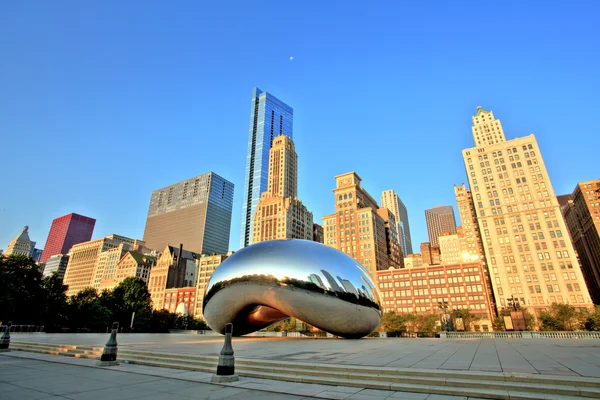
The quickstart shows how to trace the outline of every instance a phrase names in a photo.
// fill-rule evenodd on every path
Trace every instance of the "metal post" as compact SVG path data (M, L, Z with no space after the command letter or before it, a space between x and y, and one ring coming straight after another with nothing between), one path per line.
M234 352L232 346L232 334L233 326L231 323L227 323L225 327L225 342L220 354L216 374L212 376L211 382L219 383L224 382L231 382L239 380L239 376L235 374L234 357Z
M0 338L0 352L9 352L11 351L9 347L10 343L10 332L12 324L11 320L7 324L6 329Z
M104 348L100 361L96 362L96 366L115 366L120 364L117 360L117 341L116 339L119 326L119 322L114 322L111 333L109 339Z

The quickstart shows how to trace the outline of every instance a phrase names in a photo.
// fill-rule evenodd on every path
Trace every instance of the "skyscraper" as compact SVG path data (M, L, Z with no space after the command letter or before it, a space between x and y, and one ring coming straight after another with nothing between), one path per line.
M323 216L324 244L337 249L345 253L356 260L375 277L375 271L389 268L389 266L398 266L402 265L403 260L397 260L398 252L392 248L388 249L388 239L399 250L399 244L397 240L397 234L386 235L386 222L391 229L396 222L384 213L378 212L379 208L378 204L360 184L361 179L354 171L336 176L336 187L334 191L335 206L336 214Z
M595 304L600 304L600 179L578 183L566 206L561 207L565 221L569 230L574 247L577 251L581 265L582 271L585 279L592 299Z
M432 246L439 246L439 241L438 239L441 233L446 232L452 234L456 234L456 223L453 208L450 206L438 206L431 209L425 210L426 221L430 242Z
M35 247L36 242L30 240L28 232L28 226L25 226L22 230L20 234L15 237L10 243L6 249L4 253L5 256L16 255L22 255L30 258Z
M479 107L472 119L472 130L475 147L463 150L463 157L475 206L475 212L490 275L494 294L499 308L509 306L507 298L516 297L520 305L533 311L544 309L552 303L568 303L578 307L591 307L591 301L571 242L566 234L567 230L534 134L506 141L500 121L494 118L494 114Z
M381 201L382 207L389 209L394 216L398 225L398 232L401 246L404 257L412 253L412 243L409 223L407 209L406 207L394 190L385 190L381 196Z
M125 243L133 246L136 240L121 236L112 234L104 238L94 240L77 244L72 247L69 254L69 258L64 277L63 283L69 287L66 293L68 297L76 294L80 291L87 288L94 287L94 279L96 275L99 260L102 253L112 249L118 248L120 244Z
M470 257L474 259L478 259L485 263L484 253L475 210L471 191L463 184L460 186L454 186L459 215L461 223L464 245L463 250L469 253Z
M268 177L268 189L263 193L257 206L253 224L252 243L256 243L268 240L283 239L298 239L313 240L313 216L297 197L297 156L292 139L282 134L274 139L270 154Z
M286 135L293 140L293 109L267 92L263 92L257 88L253 88L248 142L242 211L241 242L241 248L249 245L252 241L252 231L255 212L262 193L267 190L268 182L269 154L274 138L280 134Z
M73 245L89 241L91 240L96 220L85 216L74 213L71 213L57 218L53 220L40 261L40 263L46 263L49 258L55 255L68 253Z
M223 254L228 252L232 209L234 185L213 172L209 172L202 175L153 191L151 197L143 239L146 243L146 247L157 250L163 250L167 245L178 246L182 244L189 251L201 254Z

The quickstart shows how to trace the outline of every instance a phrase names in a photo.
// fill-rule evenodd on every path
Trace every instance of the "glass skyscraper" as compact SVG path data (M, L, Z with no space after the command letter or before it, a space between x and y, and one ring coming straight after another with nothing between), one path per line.
M241 248L249 245L252 241L252 228L255 212L262 193L267 190L268 185L269 155L273 139L281 133L293 139L293 109L272 95L257 88L253 88L248 141L248 150L246 164L242 213Z

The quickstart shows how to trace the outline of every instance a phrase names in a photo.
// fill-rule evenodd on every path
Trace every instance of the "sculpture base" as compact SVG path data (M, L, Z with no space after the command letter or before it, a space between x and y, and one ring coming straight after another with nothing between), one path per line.
M97 368L98 367L116 366L120 365L118 361L97 361L96 364Z
M234 374L235 375L213 375L211 379L212 384L213 383L225 383L230 382L239 381L239 376Z

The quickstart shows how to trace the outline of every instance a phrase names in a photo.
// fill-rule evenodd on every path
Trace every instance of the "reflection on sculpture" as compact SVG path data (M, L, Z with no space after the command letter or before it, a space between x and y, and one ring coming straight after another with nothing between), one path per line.
M259 330L289 317L294 317L329 333L348 338L358 338L369 334L378 326L381 319L381 312L378 292L366 270L350 257L339 251L316 242L301 240L276 240L253 244L233 254L216 269L208 283L204 299L203 312L207 324L215 331L223 333L226 323L233 323L235 336L239 336Z

